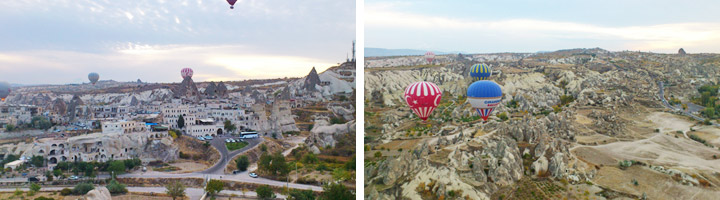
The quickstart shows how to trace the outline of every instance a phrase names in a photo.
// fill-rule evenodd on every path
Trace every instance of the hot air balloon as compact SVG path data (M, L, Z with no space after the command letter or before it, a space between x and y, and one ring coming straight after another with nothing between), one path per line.
M96 84L96 83L99 79L99 74L94 72L93 72L89 74L88 73L88 78L90 82L94 85Z
M10 94L11 90L11 87L9 83L5 82L0 82L0 101L5 101L6 97Z
M495 107L500 103L502 96L502 91L500 86L496 83L492 81L481 80L473 83L468 87L467 96L468 100L473 108L477 111L483 120L487 121L487 119L490 115Z
M473 81L485 80L489 80L488 79L492 73L489 66L485 64L474 64L476 65L472 65L470 71L470 75L473 79Z
M432 52L429 51L425 53L425 56L424 56L428 63L432 63L433 59L434 61L435 54Z
M432 112L438 105L441 99L442 92L438 86L433 83L432 82L421 82L416 82L409 85L406 89L404 94L404 98L411 109L421 119L425 121L429 117Z
M188 78L191 78L192 77L194 72L193 71L191 68L183 68L181 71L181 75L183 79L190 77Z
M237 0L227 0L227 2L231 5L230 8L233 9L234 9L234 4L235 4Z

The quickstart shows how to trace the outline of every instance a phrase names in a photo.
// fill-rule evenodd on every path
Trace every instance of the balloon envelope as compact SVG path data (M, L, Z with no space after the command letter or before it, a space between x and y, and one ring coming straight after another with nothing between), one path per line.
M94 85L99 79L99 75L100 74L93 72L89 74L88 73L88 78L90 82Z
M192 77L194 72L193 71L191 68L183 68L181 71L181 75L183 79L187 78L188 77Z
M425 58L427 61L428 62L432 62L434 60L435 54L432 52L426 52L425 54Z
M11 87L9 83L5 82L0 82L0 100L3 101L4 101L6 97L10 94L11 90Z
M476 65L472 65L470 71L470 75L473 79L473 81L484 80L488 80L488 79L492 73L490 68L488 65L484 64L474 64Z
M227 2L232 6L229 8L233 9L234 8L234 4L235 4L237 0L227 0Z
M433 83L429 82L416 82L409 85L406 89L404 94L404 98L406 102L411 109L417 116L423 120L427 120L427 119L435 108L436 108L441 100L442 92L438 86Z
M482 80L473 83L469 86L467 92L467 96L468 100L471 105L480 115L486 122L490 115L495 107L499 104L502 97L502 91L500 86L496 83L492 81Z

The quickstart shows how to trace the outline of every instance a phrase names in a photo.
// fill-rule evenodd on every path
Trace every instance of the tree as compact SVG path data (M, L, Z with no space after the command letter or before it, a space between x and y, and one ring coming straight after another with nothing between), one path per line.
M237 129L235 125L229 120L225 120L224 123L224 127L225 131L227 131L229 133L235 131Z
M261 146L260 147L262 152L266 152L267 150L267 146L265 144L261 144Z
M211 179L207 184L205 191L209 193L211 195L209 196L214 196L218 193L223 190L224 186L224 182L223 182L219 180Z
M52 127L52 123L46 118L41 116L36 116L31 119L31 123L33 127L33 128L46 130Z
M289 194L288 197L289 200L315 200L316 198L315 194L310 190L304 190L292 189Z
M63 174L61 169L56 169L54 170L53 171L53 175L57 177L61 176Z
M128 191L125 184L120 184L117 180L113 179L112 179L108 185L106 187L112 195L113 194L123 194L128 192Z
M273 175L277 175L284 176L288 173L289 173L289 169L284 157L280 152L276 152L273 157L271 162L270 167L273 173Z
M73 188L73 193L77 195L84 195L88 193L90 191L94 189L94 188L93 184L89 183L81 183L77 185Z
M272 156L268 155L267 153L263 153L260 157L258 163L258 167L259 169L269 171L271 162L272 162Z
M15 126L12 124L7 124L5 128L7 132L11 132L15 130Z
M38 192L40 191L41 187L41 186L35 183L32 183L29 188L31 190L28 192L28 196L32 196Z
M266 185L262 185L262 186L257 187L255 191L259 199L271 199L276 197L274 193L270 187Z
M242 171L246 171L250 163L248 157L246 155L242 155L237 161L236 159L236 163L238 170Z
M182 115L181 114L178 118L177 123L177 127L180 129L184 128L185 121Z
M186 187L181 183L179 181L175 181L175 182L169 184L165 186L166 190L166 193L174 199L172 200L174 200L179 197L184 197L185 195L185 191Z
M311 152L305 153L301 161L305 164L313 164L317 162L318 160L317 156L313 153Z
M43 167L44 165L44 161L45 161L44 157L40 156L32 156L30 160L30 164L36 167Z
M45 174L45 175L47 179L47 181L53 181L54 179L53 174L54 173L50 171L46 171Z
M706 107L704 111L704 113L707 117L713 119L711 118L715 118L715 109L712 107Z
M337 183L334 183L323 186L323 192L318 199L321 200L350 200L355 199L355 195L352 194L349 189L342 184Z
M125 173L126 167L126 166L123 161L115 160L109 162L109 165L107 169L108 172L114 172L114 175L119 175Z

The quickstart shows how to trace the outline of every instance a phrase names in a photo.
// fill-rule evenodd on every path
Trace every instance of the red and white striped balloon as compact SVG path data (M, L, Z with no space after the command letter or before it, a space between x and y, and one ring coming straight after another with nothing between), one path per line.
M441 100L442 92L438 86L430 82L423 82L416 82L409 85L406 89L404 94L404 98L411 109L417 116L423 120L427 120L427 119L431 114L433 110L437 107Z
M188 77L192 77L194 72L193 71L191 68L183 68L181 71L181 75L183 79L187 78Z
M434 61L435 54L432 52L429 51L425 53L425 56L424 56L428 63L432 63L433 59Z

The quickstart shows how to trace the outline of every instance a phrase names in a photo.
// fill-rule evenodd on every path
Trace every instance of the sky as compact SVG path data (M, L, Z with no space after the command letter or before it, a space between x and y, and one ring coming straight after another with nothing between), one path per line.
M364 13L365 29L365 47L396 49L416 49L436 51L477 53L553 51L563 49L599 47L610 51L621 51L625 50L664 53L677 53L679 48L683 48L689 53L720 53L720 2L708 0L702 1L638 0L634 1L620 0L594 1L559 0L543 1L533 0L495 1L476 1L472 0L442 1L419 0L407 1L388 1L366 0Z
M101 80L159 82L181 82L180 69L187 67L194 68L194 81L219 81L295 77L305 76L314 66L319 72L345 61L352 48L352 42L355 38L355 1L349 0L238 0L233 10L225 0L134 0L130 1L102 0L2 0L0 4L0 80L18 84L60 84L88 82L87 73L98 72Z

